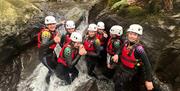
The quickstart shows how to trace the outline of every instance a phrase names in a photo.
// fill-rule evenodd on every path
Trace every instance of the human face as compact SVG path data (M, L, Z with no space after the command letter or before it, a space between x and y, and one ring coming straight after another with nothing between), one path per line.
M75 42L74 45L75 48L79 48L80 44L80 42Z
M56 27L56 24L54 23L50 24L48 24L47 27L50 31L55 31Z
M90 37L94 37L96 35L96 31L89 31L88 34Z
M138 34L133 32L128 32L127 35L129 41L132 42L137 42L135 41L139 40L139 38L140 38Z
M73 28L67 28L67 30L66 28L67 32L71 34L71 33L75 31L75 29Z
M97 30L99 33L103 33L104 29L99 29Z
M111 34L109 35L113 38L115 38L117 36L114 34L109 33Z

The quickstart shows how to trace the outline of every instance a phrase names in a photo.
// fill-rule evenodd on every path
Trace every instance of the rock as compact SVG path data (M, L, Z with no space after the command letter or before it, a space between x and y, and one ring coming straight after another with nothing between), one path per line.
M99 91L95 80L89 80L89 81L78 87L77 88L77 89L73 91Z
M172 41L173 41L172 38L169 37L170 31L162 29L157 26L153 26L153 27L148 24L140 24L143 26L144 32L143 30L143 35L142 42L144 46L147 53L149 59L156 74L160 74L163 79L163 80L161 79L160 81L168 81L168 83L161 86L163 87L167 87L171 89L171 84L173 83L170 83L174 80L173 78L178 75L179 71L177 70L180 69L179 66L177 67L174 66L179 64L179 61L178 54L180 54L178 51L179 51L179 49L178 45L180 45L179 42L179 40L177 40L171 43L170 45L168 44ZM107 33L111 26L116 24L121 25L124 29L122 30L126 30L129 26L131 24L136 23L140 23L137 21L133 21L130 19L123 18L116 15L106 15L98 19L104 22L105 22L106 27L107 31L106 29ZM170 90L161 90L164 91L172 91ZM170 46L166 49L167 46L165 45L168 45ZM159 73L160 70L160 72L164 72L163 73ZM175 70L177 72L174 72ZM157 76L160 77L159 75ZM170 85L166 85L169 84L170 84ZM164 88L159 88L162 89ZM159 71L157 71L158 69ZM172 71L173 69L174 71ZM163 78L162 76L163 74ZM164 50L165 49L167 50Z
M81 18L84 13L84 10L81 9L77 7L75 7L69 11L65 16L67 20L70 20L77 21Z
M173 30L174 30L176 26L172 25L167 28L172 31Z

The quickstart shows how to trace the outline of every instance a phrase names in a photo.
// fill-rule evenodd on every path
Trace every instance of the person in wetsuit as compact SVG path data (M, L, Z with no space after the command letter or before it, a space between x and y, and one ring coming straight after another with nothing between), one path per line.
M143 29L141 25L137 24L132 24L127 31L127 40L124 40L124 42L121 48L120 63L117 69L113 80L114 80L115 87L115 91L130 91L126 89L132 88L129 90L132 91L137 91L135 90L137 86L135 86L140 84L135 84L131 87L127 87L132 83L133 78L137 76L138 73L141 72L143 73L145 81L145 88L146 86L147 90L151 90L155 87L153 87L152 78L152 70L151 65L148 58L146 53L143 47L139 42L143 33ZM118 63L118 61L116 60L113 62ZM142 71L140 71L140 69L145 69ZM143 78L141 77L136 77L138 78ZM138 76L140 76L139 74ZM136 79L135 81L137 81Z
M57 32L55 31L57 27L56 23L57 25L57 23L55 19L56 18L52 16L48 16L46 17L45 18L45 27L41 28L40 32L38 34L38 42L39 54L39 58L40 60L48 69L49 70L47 75L46 76L46 82L49 83L51 74L52 74L55 68L57 63L56 62L56 56L53 52L57 42L58 44L60 41L60 37L59 37Z
M82 36L81 34L77 32L73 32L70 37L70 39L67 43L63 45L63 47L60 52L59 57L57 61L58 63L56 69L56 76L62 80L64 80L66 84L71 84L76 77L77 77L79 72L75 66L78 62L81 56L86 54L87 53L83 46L83 44L81 44L82 40Z

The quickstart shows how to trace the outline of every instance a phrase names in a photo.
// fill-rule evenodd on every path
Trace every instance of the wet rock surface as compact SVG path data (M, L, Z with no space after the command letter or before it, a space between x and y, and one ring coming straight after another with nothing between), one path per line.
M65 16L67 19L71 19L75 21L78 21L86 10L90 10L89 13L89 22L96 22L100 20L106 23L106 31L108 32L111 26L117 24L121 25L126 30L130 24L135 23L140 23L144 28L144 35L142 39L142 43L143 43L153 67L153 71L155 72L155 81L158 91L178 91L180 88L180 67L178 66L180 63L180 45L179 18L179 13L166 19L166 21L159 21L159 25L143 22L138 21L134 21L130 18L126 18L118 16L115 14L111 14L105 9L107 4L106 0L101 0L97 3L93 0L88 1L88 0L55 0L52 3L51 0L30 0L27 2L19 2L24 4L24 6L20 5L16 6L13 0L6 0L2 2L6 2L8 11L13 11L13 14L8 14L11 16L3 15L3 17L0 16L1 23L0 30L2 30L0 34L0 57L0 83L0 90L5 91L21 91L24 89L24 91L33 91L26 85L31 85L31 81L33 77L28 78L33 72L36 68L39 63L38 56L38 52L36 48L30 48L35 45L35 41L36 35L39 30L39 26L43 24L44 17L47 15L54 15L60 21L61 16ZM107 83L103 81L97 80L89 80L81 85L77 86L76 91L113 91L113 86L112 82ZM17 87L18 82L27 80L25 88L22 87L18 90ZM67 14L69 10L71 13ZM82 1L84 3L78 3ZM71 3L65 2L70 1ZM44 81L44 79L41 80Z

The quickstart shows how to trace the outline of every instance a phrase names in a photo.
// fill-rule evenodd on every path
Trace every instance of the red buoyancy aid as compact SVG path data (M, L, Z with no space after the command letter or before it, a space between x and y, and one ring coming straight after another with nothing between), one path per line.
M38 48L40 48L41 44L41 33L44 31L48 31L49 33L49 30L45 28L42 28L40 32L38 34ZM53 43L53 44L48 47L53 50L56 46L56 43ZM51 39L55 39L53 38L55 37L57 33L52 34L50 31L51 35Z
M120 57L122 64L127 67L130 68L134 69L137 63L136 59L134 55L135 47L133 50L132 48L132 53L129 55L128 55L130 51L130 49L127 49L127 45L126 43L122 49L122 53Z
M115 51L113 50L115 50L113 46L113 44L112 37L110 37L107 44L107 49L106 47L107 53L109 53L111 55L115 55ZM114 41L114 42L118 40L119 38L118 36L117 40ZM121 42L121 41L120 40L120 42Z
M87 38L86 40L85 38L84 44L83 44L85 49L87 49L85 50L91 52L96 50L94 44L95 39L94 41L94 39L90 40Z
M100 40L100 42L101 46L105 44L105 41L103 39L104 36L102 35L104 34L98 33L96 34L96 38Z
M59 57L57 60L57 62L62 64L67 67L68 66L63 56L65 54L63 54L66 47L70 47L69 43L70 45L71 41L71 39L69 42L64 45L60 52ZM73 61L78 53L78 51L73 51L71 56L72 58Z
M71 34L67 34L66 33L65 38L64 44L68 43L70 40L71 42L70 35Z

